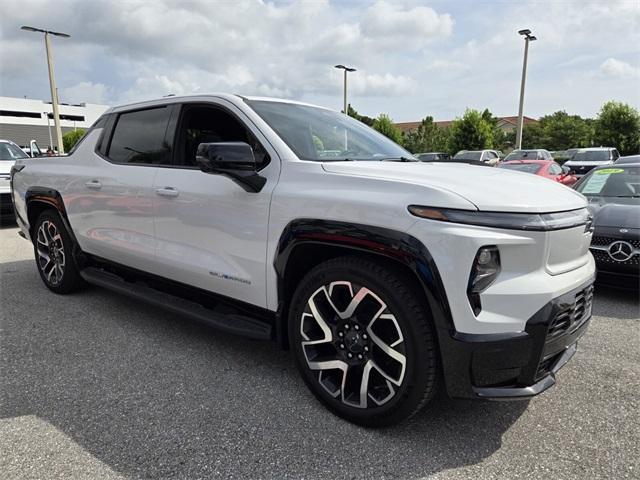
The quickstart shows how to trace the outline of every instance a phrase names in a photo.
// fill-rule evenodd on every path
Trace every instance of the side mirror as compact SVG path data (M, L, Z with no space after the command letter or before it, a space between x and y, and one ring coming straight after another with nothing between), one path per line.
M196 152L196 161L201 171L206 173L227 175L238 183L247 191L259 192L263 187L267 179L261 176L257 172L257 167L252 148L247 143L241 142L219 142L215 143L200 143Z
M570 168L567 166L562 166L562 170L564 174L564 175L568 175L570 171Z

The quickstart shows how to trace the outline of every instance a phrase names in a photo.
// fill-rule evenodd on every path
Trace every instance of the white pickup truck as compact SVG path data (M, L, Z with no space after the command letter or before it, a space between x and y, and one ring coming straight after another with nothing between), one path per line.
M419 162L407 151L361 123L336 111L292 101L217 94L169 98L112 108L103 115L67 157L17 160L12 172L13 197L21 234L33 243L38 271L47 288L60 295L74 292L88 282L139 298L230 332L273 341L292 350L303 377L312 391L331 411L351 421L368 426L390 425L415 413L442 387L454 398L526 399L554 385L556 372L570 359L590 320L595 263L589 249L593 227L584 196L563 186L528 174L470 165Z

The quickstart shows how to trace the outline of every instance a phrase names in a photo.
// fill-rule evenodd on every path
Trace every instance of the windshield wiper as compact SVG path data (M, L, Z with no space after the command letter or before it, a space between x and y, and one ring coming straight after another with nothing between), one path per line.
M382 158L381 161L385 161L404 162L416 162L420 161L416 159L412 159L407 157L402 156L400 157L396 157Z

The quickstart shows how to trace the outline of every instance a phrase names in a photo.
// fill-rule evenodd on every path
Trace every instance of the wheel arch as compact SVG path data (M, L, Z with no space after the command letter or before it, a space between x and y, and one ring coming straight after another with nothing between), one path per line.
M73 243L73 259L77 266L83 265L83 255L81 251L76 237L69 222L63 198L59 191L49 187L34 186L28 188L25 194L25 201L28 227L30 236L33 240L33 236L35 223L42 212L48 209L54 209L58 214Z
M56 190L51 188L38 186L28 187L25 195L25 199L27 218L30 234L33 234L33 230L35 222L39 216L44 210L53 209L57 211L65 223L65 227L68 227L68 219L61 194Z
M414 237L406 233L385 228L345 222L313 219L298 219L289 223L281 234L274 262L277 277L278 311L275 328L276 340L285 348L289 347L287 334L288 312L291 299L298 283L310 269L327 260L342 256L364 256L387 265L411 280L417 280L417 291L425 302L430 311L438 339L443 335L450 336L454 329L446 294L435 261L425 245Z

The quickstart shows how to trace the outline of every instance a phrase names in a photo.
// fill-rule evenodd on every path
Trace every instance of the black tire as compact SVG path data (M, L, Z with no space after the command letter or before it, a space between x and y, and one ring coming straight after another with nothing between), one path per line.
M435 394L438 363L437 347L428 308L411 278L388 266L361 257L342 257L327 261L313 268L302 280L295 291L289 312L289 340L299 369L306 383L317 398L330 410L344 419L363 426L380 427L395 424L408 418L420 410ZM323 317L332 339L321 326L315 316ZM351 316L345 305L357 305ZM342 381L346 387L338 386ZM368 380L364 383L365 372Z
M52 291L58 294L68 294L77 291L86 285L79 273L73 258L73 240L56 210L50 209L41 213L36 222L33 229L33 243L37 269L44 284Z

